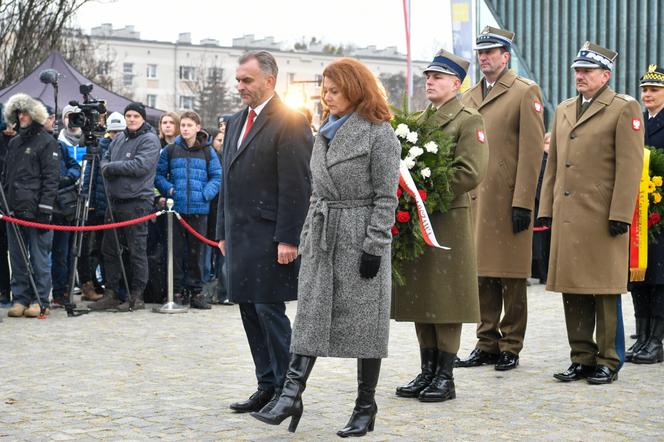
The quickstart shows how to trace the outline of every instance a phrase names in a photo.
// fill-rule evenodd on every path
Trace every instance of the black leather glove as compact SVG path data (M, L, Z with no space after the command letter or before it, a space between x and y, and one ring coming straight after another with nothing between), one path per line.
M513 232L515 234L527 229L529 227L531 218L531 210L518 207L512 207L512 218Z
M551 228L552 222L552 218L548 217L543 217L538 219L542 227L546 227Z
M52 219L52 215L49 213L45 213L42 212L38 213L36 221L39 223L44 224L50 224ZM45 229L37 229L38 234L42 235L50 231L51 230Z
M108 167L103 167L100 169L101 171L102 176L108 180L112 179L113 176L112 176Z
M361 255L360 269L359 269L361 277L369 279L374 278L377 274L379 270L381 261L381 256L377 256L373 255L363 252L362 257Z
M66 175L66 176L61 177L60 176L58 188L63 188L68 187L75 183L76 179L70 175Z
M51 213L39 212L37 216L36 221L39 223L46 224L50 224L52 219L52 215Z
M616 236L624 234L628 232L629 228L629 224L624 222L618 221L609 220L609 231L611 235L612 236Z

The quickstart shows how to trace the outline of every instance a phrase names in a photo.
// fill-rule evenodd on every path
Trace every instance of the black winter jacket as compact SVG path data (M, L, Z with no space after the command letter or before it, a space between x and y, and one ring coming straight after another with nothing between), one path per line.
M57 192L60 173L60 151L57 141L43 129L41 125L35 123L30 127L21 131L9 143L2 180L10 209L17 217L25 219L34 219L51 216L55 199Z

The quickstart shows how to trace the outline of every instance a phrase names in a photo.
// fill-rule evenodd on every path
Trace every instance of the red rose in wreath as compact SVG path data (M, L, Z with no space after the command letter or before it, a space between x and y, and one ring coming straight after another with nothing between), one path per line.
M396 236L399 232L399 230L397 226L395 225L393 225L391 229L391 232L392 236Z
M397 193L396 191L397 198L400 198L401 197L403 193L401 189L399 188L397 188Z
M401 223L405 223L409 221L410 221L410 213L407 211L398 211L396 215L396 220Z
M428 196L426 191L422 189L418 189L418 192L422 200L422 201L426 201L427 197Z
M648 228L650 228L652 227L661 221L661 217L659 213L658 212L654 212L650 214L648 220Z

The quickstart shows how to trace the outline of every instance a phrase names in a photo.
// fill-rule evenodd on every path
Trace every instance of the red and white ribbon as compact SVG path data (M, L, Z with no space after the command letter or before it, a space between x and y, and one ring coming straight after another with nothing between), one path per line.
M399 184L401 188L411 196L415 200L418 212L418 218L423 238L426 244L430 246L446 250L450 250L450 247L441 246L437 241L423 201L414 182L407 166L402 161L400 168L400 173Z

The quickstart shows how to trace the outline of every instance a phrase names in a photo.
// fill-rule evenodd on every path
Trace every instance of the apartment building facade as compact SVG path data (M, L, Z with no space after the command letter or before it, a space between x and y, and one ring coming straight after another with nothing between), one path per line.
M323 53L321 43L310 44L306 50L288 50L272 38L256 39L252 34L234 39L230 47L219 45L218 41L210 39L201 40L198 44L192 43L190 33L181 33L176 42L153 41L140 39L140 34L130 27L114 31L109 23L93 29L91 34L96 44L96 58L103 61L100 73L113 79L113 90L156 108L177 111L196 108L202 90L222 81L231 95L235 93L235 71L239 57L247 51L263 49L271 52L277 60L279 71L276 89L278 94L294 105L300 100L304 106L314 110L319 100L319 83L324 66L339 56ZM362 61L378 76L382 74L406 74L406 58L392 47L381 50L371 47L353 50L350 55ZM426 67L427 61L413 62L413 71L418 74Z

